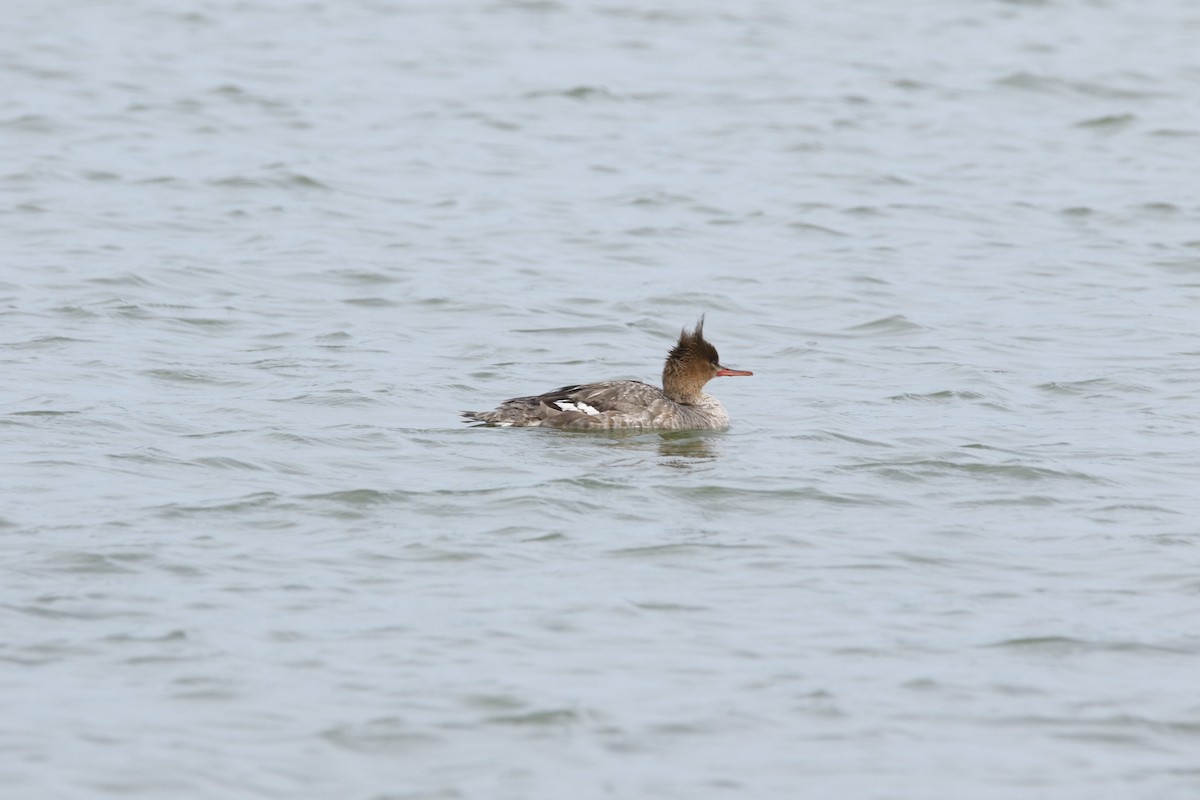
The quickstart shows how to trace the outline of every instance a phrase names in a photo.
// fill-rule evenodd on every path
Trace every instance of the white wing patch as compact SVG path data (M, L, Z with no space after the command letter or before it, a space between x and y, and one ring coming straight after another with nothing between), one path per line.
M565 412L578 412L593 416L601 414L597 409L581 401L577 402L573 402L566 400L555 401L555 405L561 410Z

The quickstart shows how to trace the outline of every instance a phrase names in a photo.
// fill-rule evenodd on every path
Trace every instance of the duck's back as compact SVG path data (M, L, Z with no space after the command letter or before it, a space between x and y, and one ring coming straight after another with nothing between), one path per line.
M467 419L503 427L547 427L570 430L672 429L718 428L727 425L729 419L716 399L705 395L704 400L712 402L699 406L682 405L668 398L660 389L638 381L619 380L582 385L566 386L540 395L514 398L504 402L496 410L488 412L462 412Z

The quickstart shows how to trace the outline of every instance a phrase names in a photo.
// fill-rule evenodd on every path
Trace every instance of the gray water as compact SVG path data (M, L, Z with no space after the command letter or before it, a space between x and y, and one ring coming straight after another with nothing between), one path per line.
M1200 782L1200 8L1188 0L1139 2L521 2L47 1L10 7L0 31L0 793L5 798L954 798L1197 798ZM672 338L701 313L725 363L756 375L712 383L734 420L728 432L600 436L464 427L456 413L569 383L618 377L655 381Z

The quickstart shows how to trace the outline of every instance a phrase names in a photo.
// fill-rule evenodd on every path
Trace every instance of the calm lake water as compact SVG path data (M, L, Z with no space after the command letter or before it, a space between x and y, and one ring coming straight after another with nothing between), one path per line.
M0 787L4 798L345 798L375 800L623 798L1198 798L1200 788L1200 8L1190 0L858 3L363 2L47 0L12 10L0 31L0 254ZM570 383L626 376L655 382L672 339L702 313L724 361L756 376L711 384L734 419L728 432L601 436L464 427L456 413Z

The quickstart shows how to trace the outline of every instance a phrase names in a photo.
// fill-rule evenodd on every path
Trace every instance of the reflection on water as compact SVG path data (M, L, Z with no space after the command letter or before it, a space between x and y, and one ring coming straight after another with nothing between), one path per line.
M695 466L697 461L710 461L716 459L718 450L712 446L711 439L713 432L701 431L692 431L688 432L665 432L658 434L660 440L658 444L659 455L665 458L660 462L662 466L684 469L689 469Z
M625 431L567 432L551 431L547 435L582 437L593 440L602 440L606 446L614 448L629 456L604 462L607 467L634 467L652 463L679 469L689 469L701 462L715 461L719 451L715 444L716 439L724 435L722 431L656 431L630 430ZM649 458L656 452L658 458Z

